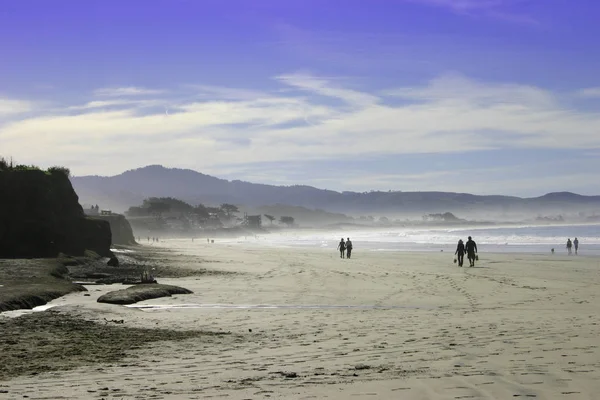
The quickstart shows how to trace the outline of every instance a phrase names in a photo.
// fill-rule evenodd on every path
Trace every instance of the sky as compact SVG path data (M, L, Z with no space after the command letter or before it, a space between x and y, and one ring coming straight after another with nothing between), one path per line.
M108 0L4 0L0 2L0 136L0 155L24 164L68 166L74 175L111 175L152 164L191 169L222 178L281 185L304 184L341 191L395 190L410 191L444 191L531 196L560 191L600 195L600 45L600 3L594 0Z

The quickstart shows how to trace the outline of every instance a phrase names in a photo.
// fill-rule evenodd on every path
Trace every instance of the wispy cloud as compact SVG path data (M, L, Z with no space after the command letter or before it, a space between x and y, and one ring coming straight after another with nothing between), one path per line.
M527 0L405 0L409 2L421 4L429 6L445 8L455 13L470 16L481 16L523 25L537 26L541 23L532 16L522 14L515 11L510 7Z
M275 77L282 86L268 96L255 96L253 90L209 87L215 98L189 100L187 91L181 98L171 98L168 116L161 106L140 111L138 103L115 100L91 100L80 105L74 104L59 112L40 111L35 115L0 125L0 139L5 154L52 164L58 159L72 159L75 153L87 162L78 174L101 171L115 173L156 160L161 163L214 171L238 164L302 161L374 156L431 153L454 153L488 149L600 149L600 138L597 134L600 116L595 110L583 111L562 105L560 96L543 88L518 84L477 81L456 74L440 76L421 86L399 87L379 94L348 87L348 80L330 79L303 73L293 73ZM143 99L161 104L165 99L156 96ZM323 96L341 101L324 101ZM105 162L106 157L112 157L110 165ZM73 106L82 111L73 114Z
M252 100L262 98L267 98L272 97L272 95L263 91L244 89L223 87L211 85L185 85L185 87L194 91L197 96L210 99L235 100Z
M163 91L154 89L150 89L135 87L115 87L111 88L103 88L95 90L94 93L95 96L106 97L131 96L150 95L154 95L163 93Z
M339 99L349 104L362 105L362 106L374 104L379 100L376 96L366 93L341 87L335 85L329 80L316 77L306 73L295 73L293 74L281 75L275 78L288 85L310 93Z
M424 4L434 6L445 7L457 11L484 10L496 8L506 5L510 1L504 0L408 0L412 2Z
M556 96L548 91L534 86L508 83L493 83L474 80L459 74L448 73L430 81L428 85L423 87L412 87L395 89L383 91L383 94L400 97L413 100L442 102L447 101L454 101L458 99L483 104L524 104L539 107L551 107L556 106Z
M162 103L157 100L128 100L120 99L118 100L103 100L91 101L82 105L71 106L66 109L71 110L84 110L103 109L119 107L123 107L130 108L134 106L140 107L158 105Z
M9 99L0 97L0 117L14 115L29 112L33 110L33 103L26 101Z

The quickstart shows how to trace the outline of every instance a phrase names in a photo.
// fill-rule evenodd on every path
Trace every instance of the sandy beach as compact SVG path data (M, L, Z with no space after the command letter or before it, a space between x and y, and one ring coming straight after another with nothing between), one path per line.
M594 399L600 391L599 311L597 307L600 290L600 257L518 254L486 254L483 248L476 268L457 268L449 253L362 252L357 248L351 260L341 259L333 250L267 247L175 240L162 243L167 250L154 254L163 264L187 270L205 270L210 272L189 277L156 279L161 283L182 286L195 293L145 301L130 307L96 303L99 296L124 285L88 286L88 292L74 293L55 300L46 318L72 318L112 329L137 329L135 349L125 346L117 358L96 362L82 362L62 372L57 359L46 369L39 365L34 375L26 373L0 377L0 397L8 399L198 399L210 398L243 399L264 398L311 399L462 399L553 398ZM143 329L167 329L183 332L175 339L154 334L145 342ZM27 352L42 345L33 338L20 361L27 363ZM0 319L15 324L13 316L23 311L5 313ZM17 334L26 340L27 332Z

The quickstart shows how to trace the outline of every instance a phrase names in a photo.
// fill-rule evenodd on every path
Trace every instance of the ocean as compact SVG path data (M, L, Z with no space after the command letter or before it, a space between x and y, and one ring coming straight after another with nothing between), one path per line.
M576 236L579 240L579 254L584 255L600 255L600 224L587 225L501 226L486 226L439 228L424 228L412 227L408 228L354 229L332 231L314 230L292 230L253 237L230 239L219 239L219 242L232 242L281 247L316 247L335 250L341 237L350 237L353 243L354 251L454 251L459 238L465 240L471 235L476 242L480 252L505 252L550 253L553 247L556 254L566 254L566 242L569 237L572 241Z

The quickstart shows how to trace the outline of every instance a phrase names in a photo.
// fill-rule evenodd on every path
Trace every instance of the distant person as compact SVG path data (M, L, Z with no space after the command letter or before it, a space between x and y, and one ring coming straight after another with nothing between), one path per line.
M350 239L351 238L347 238L346 245L346 256L349 260L351 257L351 256L353 245Z
M344 241L344 238L341 238L341 240L337 247L340 252L340 258L344 258L345 256L346 245Z
M575 255L579 254L578 253L579 242L577 237L576 236L573 242L574 247L575 251Z
M469 262L470 262L470 267L474 267L476 258L477 250L477 246L475 242L476 241L473 241L471 236L469 236L465 246Z
M210 239L208 237L207 239L207 243L210 243Z
M460 239L459 239L456 251L455 252L456 257L457 255L458 266L461 267L463 266L465 251L466 253L464 242Z
M568 238L566 246L568 253L568 255L571 255L572 253L572 243L570 239L571 238Z

